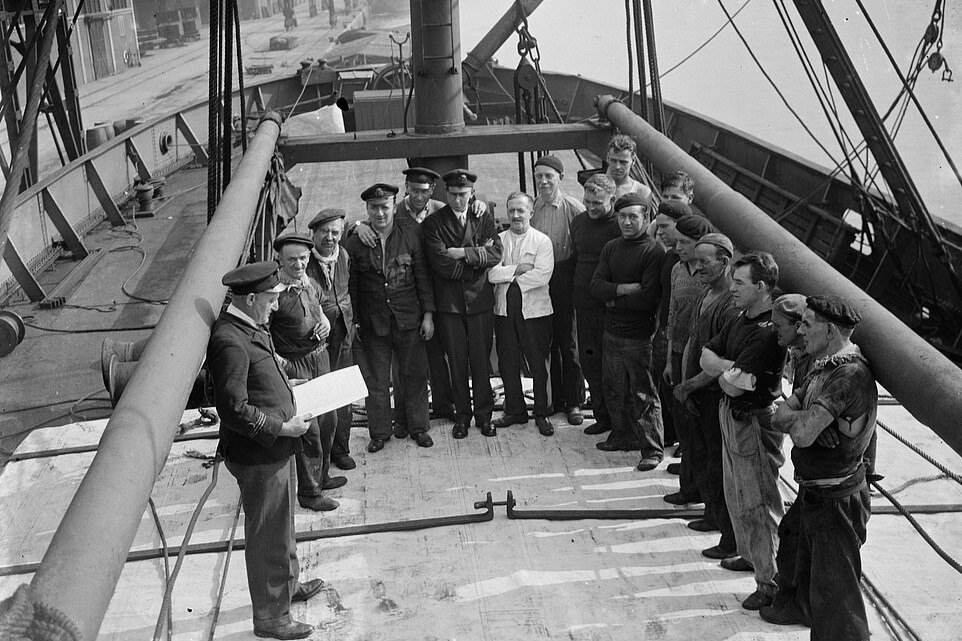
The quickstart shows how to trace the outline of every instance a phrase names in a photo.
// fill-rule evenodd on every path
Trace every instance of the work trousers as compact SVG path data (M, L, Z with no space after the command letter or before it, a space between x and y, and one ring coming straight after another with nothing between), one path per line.
M668 401L672 406L670 417L674 427L673 433L683 451L679 467L679 492L690 498L695 498L699 496L700 490L696 482L694 474L694 466L700 464L693 458L688 455L690 435L695 428L694 424L699 419L686 411L684 407L674 396L672 389L673 385L668 385ZM680 382L683 357L683 353L671 353L672 371L677 380L671 383ZM718 492L722 492L720 470L720 447L719 449L719 459ZM717 413L712 404L713 423L717 429ZM653 371L656 376L660 376L659 383L665 385L663 377L657 368ZM665 443L671 442L666 435ZM717 396L713 399L717 405Z
M866 528L870 513L870 497L867 485L863 479L848 495L842 496L802 487L795 502L786 514L779 527L778 574L778 592L774 606L792 608L811 629L811 641L868 641L869 631L860 585L861 569L860 548L866 539Z
M591 397L591 409L596 422L600 425L610 427L612 423L605 399L603 381L603 339L606 311L603 307L595 309L576 309L577 339L580 362L584 377L587 381Z
M415 434L427 431L429 422L427 382L428 370L425 349L419 333L419 328L401 331L392 315L390 332L386 335L380 336L368 330L358 330L364 355L364 376L369 389L366 406L370 439L388 440L392 435L391 388L392 356L396 359L400 372L395 384L395 399L403 398L404 418L410 432Z
M516 282L512 282L506 294L507 316L495 316L495 324L499 368L504 388L504 410L506 415L519 415L527 413L521 382L522 358L526 361L533 381L534 409L535 416L548 417L551 412L548 390L548 358L551 336L551 315L526 319L522 315L522 293Z
M428 366L430 395L430 406L434 412L435 416L442 415L450 417L454 414L452 395L450 369L437 331L431 340L424 342ZM404 395L396 393L394 397L394 421L399 425L407 426L407 414ZM395 389L400 389L402 376L399 365L396 360L392 365L392 379Z
M348 340L348 330L342 316L340 314L332 327L328 339L328 353L332 372L354 365L352 341ZM349 444L351 424L353 417L350 403L335 411L337 419L331 454L335 460L350 454Z
M291 598L298 584L299 567L296 549L294 522L294 481L295 467L290 457L281 461L254 465L246 465L225 461L226 468L237 480L244 512L245 554L247 576L255 626L265 627L289 622Z
M757 590L772 597L775 593L777 526L784 514L784 505L777 486L778 470L785 461L781 449L783 434L773 429L771 423L773 411L771 407L742 414L736 420L727 396L723 394L718 410L723 444L723 469L725 497L734 530L738 553L754 566Z
M675 430L674 411L675 407L672 386L665 381L663 374L669 357L666 331L664 327L660 327L652 338L652 374L655 380L661 404L662 419L664 434L664 445L670 445L678 440Z
M723 448L718 408L721 394L720 390L698 390L690 395L690 399L699 411L698 416L683 410L681 417L690 429L685 432L683 463L687 464L697 489L696 493L705 504L704 518L719 528L721 536L718 546L733 553L738 551L734 532L725 497L723 466Z
M316 497L322 494L324 481L328 478L333 444L338 418L336 412L332 411L317 417L311 421L309 429L301 437L301 450L294 455L297 475L297 495L304 497ZM289 359L288 376L294 379L312 379L330 372L330 362L327 349L322 346L302 357L295 359Z
M493 310L470 314L440 312L435 315L436 324L451 369L452 389L457 422L469 422L473 414L477 426L490 422L494 405L489 375L489 361L493 340Z
M608 440L628 445L640 444L641 457L663 458L663 429L660 402L651 369L651 341L644 339L637 339L615 336L606 331L603 336L603 384L606 391L606 402L612 418L612 430Z
M575 334L572 289L574 270L574 260L556 261L549 285L549 296L553 307L552 322L552 340L550 356L550 383L551 399L554 411L561 411L583 405L585 398L585 382L578 356L577 340Z

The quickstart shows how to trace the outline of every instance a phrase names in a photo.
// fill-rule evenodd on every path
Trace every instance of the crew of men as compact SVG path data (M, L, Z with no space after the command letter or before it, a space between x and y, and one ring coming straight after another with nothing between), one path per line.
M329 475L330 465L349 471L356 465L349 452L350 407L306 422L292 416L290 384L357 363L370 390L365 405L371 454L408 435L419 447L431 447L430 417L451 419L453 439L468 438L472 422L486 438L530 420L521 374L531 376L534 423L542 436L553 437L557 412L568 425L581 425L587 408L595 420L583 428L586 435L608 435L595 445L602 451L639 451L638 471L656 470L674 444L681 461L667 467L679 477L679 489L663 498L674 505L704 503L704 516L687 524L694 531L719 533L718 543L701 552L728 570L754 572L756 588L741 604L771 623L808 625L814 639L868 640L867 621L859 587L860 553L870 512L866 476L873 472L876 387L867 362L850 338L861 317L852 303L832 296L778 295L779 268L771 254L760 250L737 254L732 242L692 209L695 186L684 171L666 175L657 207L651 189L628 175L635 157L634 140L618 134L607 147L606 170L586 180L582 202L564 193L565 168L557 155L542 156L534 165L536 197L517 190L506 197L507 228L500 232L490 208L474 196L478 175L458 168L443 175L419 166L405 170L404 197L393 184L377 183L362 191L367 218L346 232L344 209L323 209L309 221L310 234L286 231L274 242L278 262L244 266L224 276L233 300L217 322L207 357L222 421L220 450L241 488L249 541L246 553L256 635L303 639L311 628L289 619L290 601L313 597L320 583L299 584L291 523L294 496L306 510L332 510L338 503L324 494L347 483L347 477ZM785 434L789 435L799 495L787 513L777 485ZM495 418L490 356L495 345L504 392L503 413ZM775 409L785 376L794 393ZM446 203L430 198L441 179ZM283 501L283 510L259 504Z

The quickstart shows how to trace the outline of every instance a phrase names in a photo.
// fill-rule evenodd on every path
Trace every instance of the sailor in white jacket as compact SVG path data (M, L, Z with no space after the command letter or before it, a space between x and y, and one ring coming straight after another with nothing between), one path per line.
M521 382L521 358L525 359L534 382L534 412L539 432L548 437L555 431L548 418L551 412L548 388L548 361L551 337L552 307L549 295L549 283L554 267L554 256L550 237L530 226L534 202L525 192L513 192L508 196L506 204L510 228L500 233L503 250L501 263L489 269L488 279L495 287L495 329L500 372L505 392L504 415L492 422L493 426L502 428L528 422L528 417Z

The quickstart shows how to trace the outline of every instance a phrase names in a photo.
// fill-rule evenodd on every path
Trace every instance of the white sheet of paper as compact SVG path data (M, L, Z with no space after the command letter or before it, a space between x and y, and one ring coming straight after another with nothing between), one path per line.
M312 418L362 399L368 395L368 391L359 367L355 366L338 370L318 377L294 387L294 392L297 415Z

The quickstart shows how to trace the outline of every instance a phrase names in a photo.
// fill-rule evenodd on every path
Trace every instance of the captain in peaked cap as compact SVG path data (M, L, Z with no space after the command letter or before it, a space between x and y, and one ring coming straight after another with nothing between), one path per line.
M224 275L221 282L230 288L232 300L213 325L207 352L207 365L213 384L220 423L218 450L228 470L237 480L244 509L247 544L245 553L255 635L287 639L302 638L311 634L312 626L291 619L291 602L309 599L320 591L324 583L320 578L302 583L298 579L293 510L293 454L300 449L300 438L308 429L309 423L297 415L292 388L276 356L271 336L263 327L276 307L279 293L284 287L279 278L277 265L272 262L258 262L237 268Z
M360 195L361 199L365 201L369 201L382 198L392 198L396 196L400 189L396 186L384 183L376 183L363 191Z
M425 219L421 226L425 249L432 273L437 311L435 324L450 365L456 416L453 434L455 438L466 438L472 416L484 435L495 436L495 429L491 424L493 405L488 369L488 359L493 343L493 318L494 298L493 289L487 278L487 270L500 262L503 249L493 215L488 209L480 213L470 207L477 175L465 169L456 169L443 175L447 205ZM469 377L473 382L473 388L469 388Z

